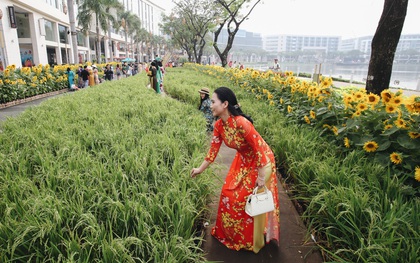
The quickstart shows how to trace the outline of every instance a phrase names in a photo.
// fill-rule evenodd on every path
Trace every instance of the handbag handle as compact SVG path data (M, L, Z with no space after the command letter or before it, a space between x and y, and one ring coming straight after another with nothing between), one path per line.
M259 188L259 186L256 186L253 191L252 193L253 195L257 194L257 192ZM264 187L264 193L267 193L268 190L266 186L264 184L263 189Z

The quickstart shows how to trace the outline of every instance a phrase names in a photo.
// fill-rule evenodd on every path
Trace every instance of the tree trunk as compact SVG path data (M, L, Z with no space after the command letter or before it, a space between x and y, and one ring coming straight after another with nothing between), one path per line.
M97 64L100 64L101 62L101 43L100 36L99 21L97 17L96 22L96 33L97 49L96 47Z
M77 36L76 25L75 21L76 21L75 17L74 6L73 0L67 0L68 9L70 26L70 30L72 43L73 59L74 59L73 63L76 64L80 63L79 59L78 58L78 51Z
M371 54L366 85L366 91L379 95L384 90L389 88L389 85L391 76L394 57L404 23L408 4L408 0L385 0L383 13L382 14L375 34L372 41Z
M126 33L127 28L125 28L125 50L126 56L124 57L129 58L128 44L128 40L127 31Z
M111 26L111 21L109 21L108 36L108 41L109 41L108 45L109 49L110 59L108 62L113 62L114 58L113 58L112 41L111 29L112 25Z

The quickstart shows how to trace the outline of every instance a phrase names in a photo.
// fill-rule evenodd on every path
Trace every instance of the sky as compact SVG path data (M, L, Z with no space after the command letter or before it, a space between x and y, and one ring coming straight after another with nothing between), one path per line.
M265 35L291 34L294 35L310 35L341 36L343 39L374 35L383 10L384 0L262 0L255 8L250 15L248 20L241 24L240 28L248 31ZM403 29L402 34L420 34L420 0L408 0L408 8ZM173 5L170 0L162 0L162 2L169 3L163 6L168 7Z

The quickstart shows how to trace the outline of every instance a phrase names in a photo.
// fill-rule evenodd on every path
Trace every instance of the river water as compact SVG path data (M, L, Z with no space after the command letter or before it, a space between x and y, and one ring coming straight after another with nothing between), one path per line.
M390 84L393 87L414 90L420 90L420 64L394 64L391 77ZM320 73L325 76L340 78L353 81L365 82L368 70L368 64L356 65L325 64L324 64L321 64L321 68ZM319 72L319 65L290 63L284 62L280 64L282 71L292 71L295 73L309 73L311 74ZM260 64L252 66L253 68L261 70L267 70L271 64Z

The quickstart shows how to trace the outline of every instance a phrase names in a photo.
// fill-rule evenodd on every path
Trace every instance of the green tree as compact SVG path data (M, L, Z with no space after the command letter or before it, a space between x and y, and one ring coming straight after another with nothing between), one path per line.
M128 36L132 34L134 32L133 28L140 27L140 20L138 16L129 11L122 11L124 12L120 12L118 16L119 16L120 26L124 31L125 40L125 44L126 58L130 57L129 53L128 42Z
M162 21L161 28L164 33L169 35L172 42L174 46L185 51L188 57L188 61L193 62L193 44L191 40L194 36L192 32L187 29L184 18L179 16L175 16L173 13L169 16L163 15Z
M175 7L171 15L163 17L163 23L160 25L163 32L169 35L173 38L180 48L186 51L189 61L193 61L200 63L203 53L209 39L210 39L208 34L210 30L214 25L215 17L215 13L208 10L214 10L214 1L210 0L201 0L197 1L193 0L180 0L175 2Z
M108 16L108 35L109 45L108 45L110 57L110 61L114 61L112 47L112 42L111 29L114 28L118 28L117 15L120 11L121 13L124 8L124 6L117 0L105 0L109 2L107 5L106 9L110 16Z
M110 5L113 5L116 0L94 0L96 1L88 0L79 0L79 7L78 20L83 32L85 33L89 32L92 21L93 20L95 24L96 34L96 52L97 62L101 64L101 39L100 32L101 28L104 32L107 32L109 23L108 22L113 16L109 13L109 9Z
M384 8L376 31L372 41L372 48L368 71L366 86L366 90L375 94L380 94L381 92L389 87L391 77L393 62L396 50L400 37L404 23L406 14L407 12L408 0L401 0L397 1L393 0L384 0Z
M216 24L214 34L214 40L213 45L222 63L223 68L228 64L227 60L229 52L232 48L235 36L238 31L240 26L249 16L258 3L262 0L214 0L215 8L213 13L216 17ZM223 51L219 49L218 43L218 39L220 34L223 30L227 30L228 39L225 47Z

